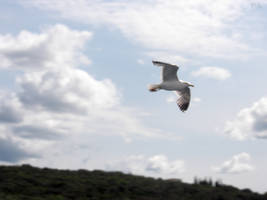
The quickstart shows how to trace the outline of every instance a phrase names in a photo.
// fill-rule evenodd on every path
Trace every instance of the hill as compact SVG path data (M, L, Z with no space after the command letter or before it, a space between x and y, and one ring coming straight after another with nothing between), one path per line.
M168 180L157 179L125 174L118 172L106 172L98 170L91 171L83 170L72 171L70 170L62 170L43 168L43 169L30 166L31 165L23 165L21 166L0 166L0 199L3 200L96 200L100 199L107 200L267 200L267 194L262 195L251 191L249 189L241 190L234 187L208 181L204 180L198 182L194 184L188 184L176 179Z

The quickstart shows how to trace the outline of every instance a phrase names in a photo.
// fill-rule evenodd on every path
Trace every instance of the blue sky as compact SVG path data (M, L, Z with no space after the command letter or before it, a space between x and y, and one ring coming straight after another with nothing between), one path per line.
M144 1L66 0L62 1L42 0L18 0L10 1L0 0L0 57L2 61L0 65L0 145L0 164L14 164L29 163L36 166L69 169L88 169L119 170L124 172L164 178L179 178L187 182L192 182L194 177L210 177L241 188L247 187L260 192L267 191L265 180L267 173L266 147L267 129L266 66L267 56L266 42L267 0L245 0L241 1L223 0L184 0L176 1L168 0ZM153 66L151 62L154 59L176 64L180 67L178 74L181 79L191 82L196 86L191 90L192 100L188 112L182 113L177 106L175 93L163 91L151 94L146 87L150 84L160 82L160 68Z

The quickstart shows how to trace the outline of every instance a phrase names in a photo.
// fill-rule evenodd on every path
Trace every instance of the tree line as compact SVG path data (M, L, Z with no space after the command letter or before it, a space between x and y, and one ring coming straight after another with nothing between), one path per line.
M99 170L87 171L89 170L61 170L45 168L39 168L28 165L20 166L0 166L0 199L3 200L267 200L267 193L261 194L252 191L248 189L241 190L232 186L222 184L221 180L213 182L211 179L200 179L196 178L193 184L184 183L179 179L172 179L166 180L128 174L120 172L107 172Z

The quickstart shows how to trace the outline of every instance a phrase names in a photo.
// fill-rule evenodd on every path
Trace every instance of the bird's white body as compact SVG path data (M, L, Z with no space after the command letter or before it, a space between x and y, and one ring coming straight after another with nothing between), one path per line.
M162 89L172 91L181 90L186 89L184 88L188 87L186 84L180 81L166 81L162 82L160 85L159 83L160 89Z
M177 104L181 110L182 111L184 112L189 107L190 99L190 91L189 86L193 87L195 86L190 83L179 80L177 76L177 72L179 68L178 66L162 62L156 61L152 61L154 65L156 65L162 67L162 82L159 84L154 84L149 86L149 90L152 92L158 91L158 90L162 89L170 91L176 91L179 96L178 101L177 99Z

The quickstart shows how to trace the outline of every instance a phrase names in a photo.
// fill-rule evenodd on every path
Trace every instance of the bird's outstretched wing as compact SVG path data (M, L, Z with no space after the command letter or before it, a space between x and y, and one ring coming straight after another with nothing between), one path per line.
M176 91L179 97L177 100L177 104L181 111L183 112L187 110L189 106L190 102L191 95L190 92L190 88L188 87L187 86L184 90L180 91Z
M174 65L158 61L152 61L153 64L157 66L161 66L162 68L162 80L163 82L166 81L178 80L177 74L177 70L180 68L176 65Z

